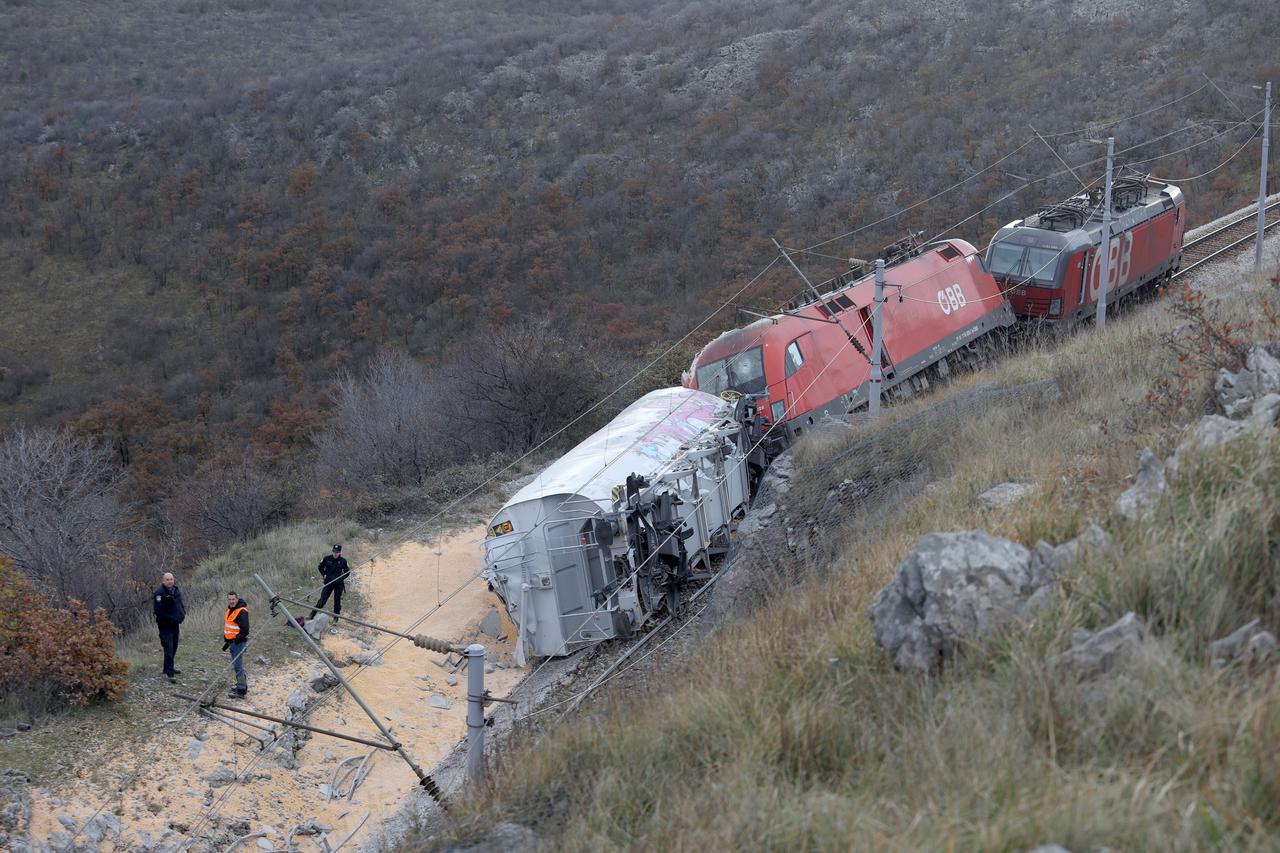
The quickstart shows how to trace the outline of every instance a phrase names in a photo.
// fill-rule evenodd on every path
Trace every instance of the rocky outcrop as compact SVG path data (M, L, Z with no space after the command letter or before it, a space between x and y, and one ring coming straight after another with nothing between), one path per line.
M1014 505L1035 491L1037 485L1027 482L1011 481L996 485L978 495L978 502L992 508L1002 508Z
M1233 418L1253 408L1254 401L1269 394L1280 394L1280 362L1262 344L1252 348L1247 355L1244 369L1234 373L1221 368L1215 383L1215 391L1226 415Z
M1146 626L1133 612L1129 612L1107 628L1097 632L1079 631L1072 637L1072 648L1048 659L1050 670L1070 674L1082 679L1092 677L1108 671L1138 648L1146 636Z
M1148 448L1143 448L1138 455L1138 470L1134 485L1120 495L1117 501L1117 508L1121 515L1132 521L1142 517L1149 512L1167 489L1167 483L1165 475L1165 464Z
M1277 640L1273 634L1260 628L1260 619L1255 619L1226 636L1210 643L1208 649L1211 659L1216 663L1222 665L1245 664L1257 663L1274 657L1277 649Z
M1093 525L1075 540L1056 546L1041 541L1031 551L1016 543L976 530L959 533L935 533L920 537L915 550L898 567L894 581L882 589L869 610L877 643L889 653L897 667L929 671L954 655L963 641L976 638L1013 621L1030 617L1053 597L1057 581L1080 556L1082 549L1110 548L1110 537L1100 528Z

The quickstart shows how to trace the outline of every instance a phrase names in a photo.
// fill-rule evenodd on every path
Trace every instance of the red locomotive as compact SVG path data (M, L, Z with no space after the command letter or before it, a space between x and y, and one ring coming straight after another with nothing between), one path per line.
M1089 191L1044 209L1026 219L1014 221L997 232L986 253L986 266L1007 294L1017 317L1053 323L1077 321L1096 312L1101 270L1102 200L1098 191ZM1181 191L1173 185L1152 185L1147 175L1123 175L1113 183L1113 211L1108 283L1106 289L1108 306L1143 286L1167 282L1180 264L1185 223L1184 200Z
M872 346L871 313L875 287L872 275L865 275L789 312L762 319L745 327L725 332L701 351L684 379L684 386L718 394L729 389L762 396L757 406L770 422L788 421L798 432L827 415L842 418L867 402ZM903 260L887 268L882 365L885 391L927 388L925 372L931 368L944 376L950 371L950 358L967 364L990 331L1011 325L1015 318L993 279L982 267L981 256L971 244L954 238L905 252Z
M1100 278L1101 204L1094 193L1085 193L999 229L984 258L969 242L953 239L922 246L895 244L897 257L886 270L882 367L886 397L902 397L927 387L930 377L945 378L955 367L975 367L994 345L993 332L1019 321L1076 322L1094 311ZM786 422L794 435L826 416L842 418L868 402L874 280L861 272L859 277L803 305L724 333L703 348L684 377L684 386L718 394L730 389L759 397L758 408L770 423ZM1153 186L1146 175L1128 175L1114 182L1108 305L1140 287L1166 282L1179 265L1185 222L1183 193L1172 185Z

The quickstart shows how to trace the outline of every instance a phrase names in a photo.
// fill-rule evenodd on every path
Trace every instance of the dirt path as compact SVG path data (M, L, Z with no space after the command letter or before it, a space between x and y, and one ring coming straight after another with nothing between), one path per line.
M418 779L396 754L375 751L369 773L352 800L327 801L327 787L341 759L368 753L365 747L316 734L296 752L297 769L287 769L272 751L263 756L252 741L220 724L188 721L180 726L158 723L155 741L122 749L99 778L120 779L145 759L147 767L123 798L103 811L103 850L161 849L222 850L233 836L269 828L273 848L282 850L289 827L315 820L331 828L330 840L335 843L369 814L352 847L395 812L406 793L414 789ZM346 667L343 672L421 766L431 768L465 733L465 671L455 675L443 665L445 657L404 642L397 643L376 667ZM482 567L484 527L478 526L444 539L438 546L408 543L363 572L358 588L367 604L365 620L404 630ZM513 629L503 613L498 639L480 635L479 624L488 613L501 611L496 598L477 579L415 630L455 643L484 642L495 665L485 684L497 696L505 695L524 674L511 660ZM55 841L71 822L77 829L110 792L109 784L85 778L33 795L32 842ZM307 685L316 664L309 658L256 679L251 665L250 708L283 717L291 693L319 701ZM327 692L308 718L309 724L377 740L377 731L355 702L336 688ZM384 645L392 638L342 626L338 635L324 635L325 650L337 660ZM286 630L280 618L269 624L262 614L261 639L251 656L271 655L271 634ZM308 839L300 840L299 850L319 849ZM434 696L450 706L438 709L428 702ZM80 844L97 834L92 831L79 837ZM218 776L237 778L229 784L219 782ZM116 838L112 818L123 828Z

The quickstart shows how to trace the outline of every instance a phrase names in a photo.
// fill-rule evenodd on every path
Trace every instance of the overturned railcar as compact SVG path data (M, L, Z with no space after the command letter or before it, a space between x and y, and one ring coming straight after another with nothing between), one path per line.
M648 393L538 475L511 498L492 519L486 539L486 577L492 590L500 597L519 632L515 656L522 665L526 655L560 656L600 641L634 634L657 612L677 606L684 591L710 577L710 558L729 548L732 524L745 513L750 497L751 471L763 469L763 460L753 455L751 398L729 401L693 389L669 388Z

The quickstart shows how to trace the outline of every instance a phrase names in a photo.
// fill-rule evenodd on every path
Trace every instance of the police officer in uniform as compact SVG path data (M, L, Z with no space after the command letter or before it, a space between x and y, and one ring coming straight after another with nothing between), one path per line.
M153 593L153 608L163 652L163 673L171 683L176 681L176 676L182 672L175 667L175 657L180 638L180 624L185 620L185 608L181 592L172 573L165 573L162 578L162 585Z
M332 553L323 558L318 567L318 571L325 580L321 597L310 614L309 619L314 618L319 608L323 608L332 593L333 599L333 612L335 616L335 624L338 620L337 615L341 613L341 603L342 595L345 589L345 580L350 571L347 561L341 555L342 546L336 543L332 548Z
M227 593L227 610L224 620L224 641L223 650L230 652L231 660L236 679L236 686L228 695L234 698L244 698L247 693L247 679L243 658L249 637L249 617L246 604L233 590Z

